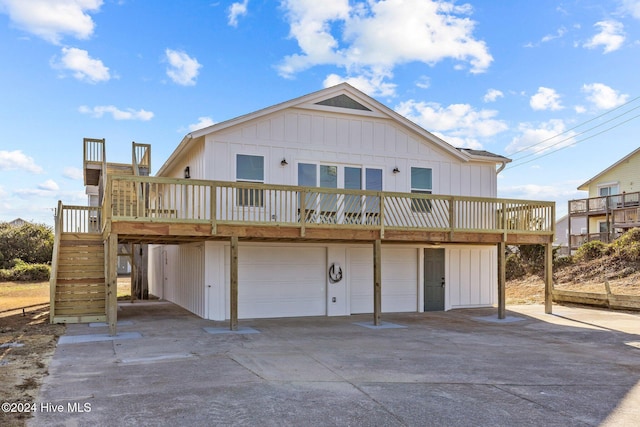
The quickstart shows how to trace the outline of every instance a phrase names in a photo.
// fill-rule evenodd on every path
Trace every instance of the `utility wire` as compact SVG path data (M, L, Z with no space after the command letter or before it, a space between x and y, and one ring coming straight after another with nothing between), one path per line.
M543 147L526 155L525 155L513 160L515 161L519 161L523 159L537 154L550 148L577 137L606 124L616 120L625 115L635 110L640 109L640 105L635 107L597 125L573 135L567 137L555 143L548 146ZM564 134L576 128L576 127L573 128L552 137L548 138L541 142L535 144L529 147L537 145L550 140L556 137ZM619 123L621 124L626 123L626 121ZM615 127L609 128L609 130L615 128ZM586 122L582 124L586 124Z
M580 127L586 124L596 120L607 115L628 105L640 99L640 95L623 104L588 120L577 125L560 133L528 146L522 148L511 154L517 154L523 151L525 151L536 146L562 135ZM620 115L627 114L624 113Z
M518 164L513 166L509 165L506 169L509 170L537 160L544 157L548 156L562 150L576 145L582 142L607 132L626 123L639 117L640 117L640 114L639 114L615 125L611 127L589 136L585 137L585 138L575 142L575 143L564 146L545 154L539 156L534 159L529 160Z

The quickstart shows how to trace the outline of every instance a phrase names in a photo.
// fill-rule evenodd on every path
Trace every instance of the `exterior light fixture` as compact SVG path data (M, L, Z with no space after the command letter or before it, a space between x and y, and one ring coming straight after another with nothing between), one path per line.
M393 170L392 172L395 174L396 174L400 172L399 168L396 166Z
M190 179L190 168L188 165L184 170L184 178L186 179Z
M282 165L280 166L287 166L288 164L287 160L285 159L287 158L283 158L280 164Z

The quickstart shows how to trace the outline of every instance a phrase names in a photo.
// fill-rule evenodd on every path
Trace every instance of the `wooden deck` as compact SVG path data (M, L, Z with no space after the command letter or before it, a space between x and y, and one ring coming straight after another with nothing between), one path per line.
M371 241L379 239L390 242L482 243L536 244L551 243L554 232L554 203L547 202L366 191L230 182L133 176L109 176L105 193L113 196L106 197L101 213L103 231L116 234L121 242L154 243L224 239L234 236L246 240Z

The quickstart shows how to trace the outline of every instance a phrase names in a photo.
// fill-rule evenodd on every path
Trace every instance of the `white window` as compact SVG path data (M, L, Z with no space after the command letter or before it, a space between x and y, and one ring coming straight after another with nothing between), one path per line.
M432 194L432 169L430 168L411 167L411 193L418 194ZM412 199L412 212L427 213L431 211L431 205L430 200L418 199Z
M606 196L615 195L619 193L619 188L618 184L613 184L609 185L601 186L598 188L599 196L603 197Z
M264 183L264 156L259 156L238 154L236 158L236 181L241 182ZM236 195L236 205L243 206L264 207L263 190L252 188L238 188Z

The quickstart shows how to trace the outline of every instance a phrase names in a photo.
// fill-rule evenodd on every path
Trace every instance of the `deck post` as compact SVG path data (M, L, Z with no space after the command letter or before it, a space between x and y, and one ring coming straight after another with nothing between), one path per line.
M230 240L230 313L230 330L235 332L238 328L238 236L232 236Z
M552 243L546 243L545 246L545 314L552 314L552 304L553 282L553 252Z
M506 315L506 245L505 241L501 241L498 245L498 319L505 319Z
M374 289L374 321L373 319L374 326L381 326L381 254L381 239L374 240L373 251Z
M118 238L117 234L110 234L105 242L105 264L106 295L106 312L110 336L115 336L117 333L117 280Z

